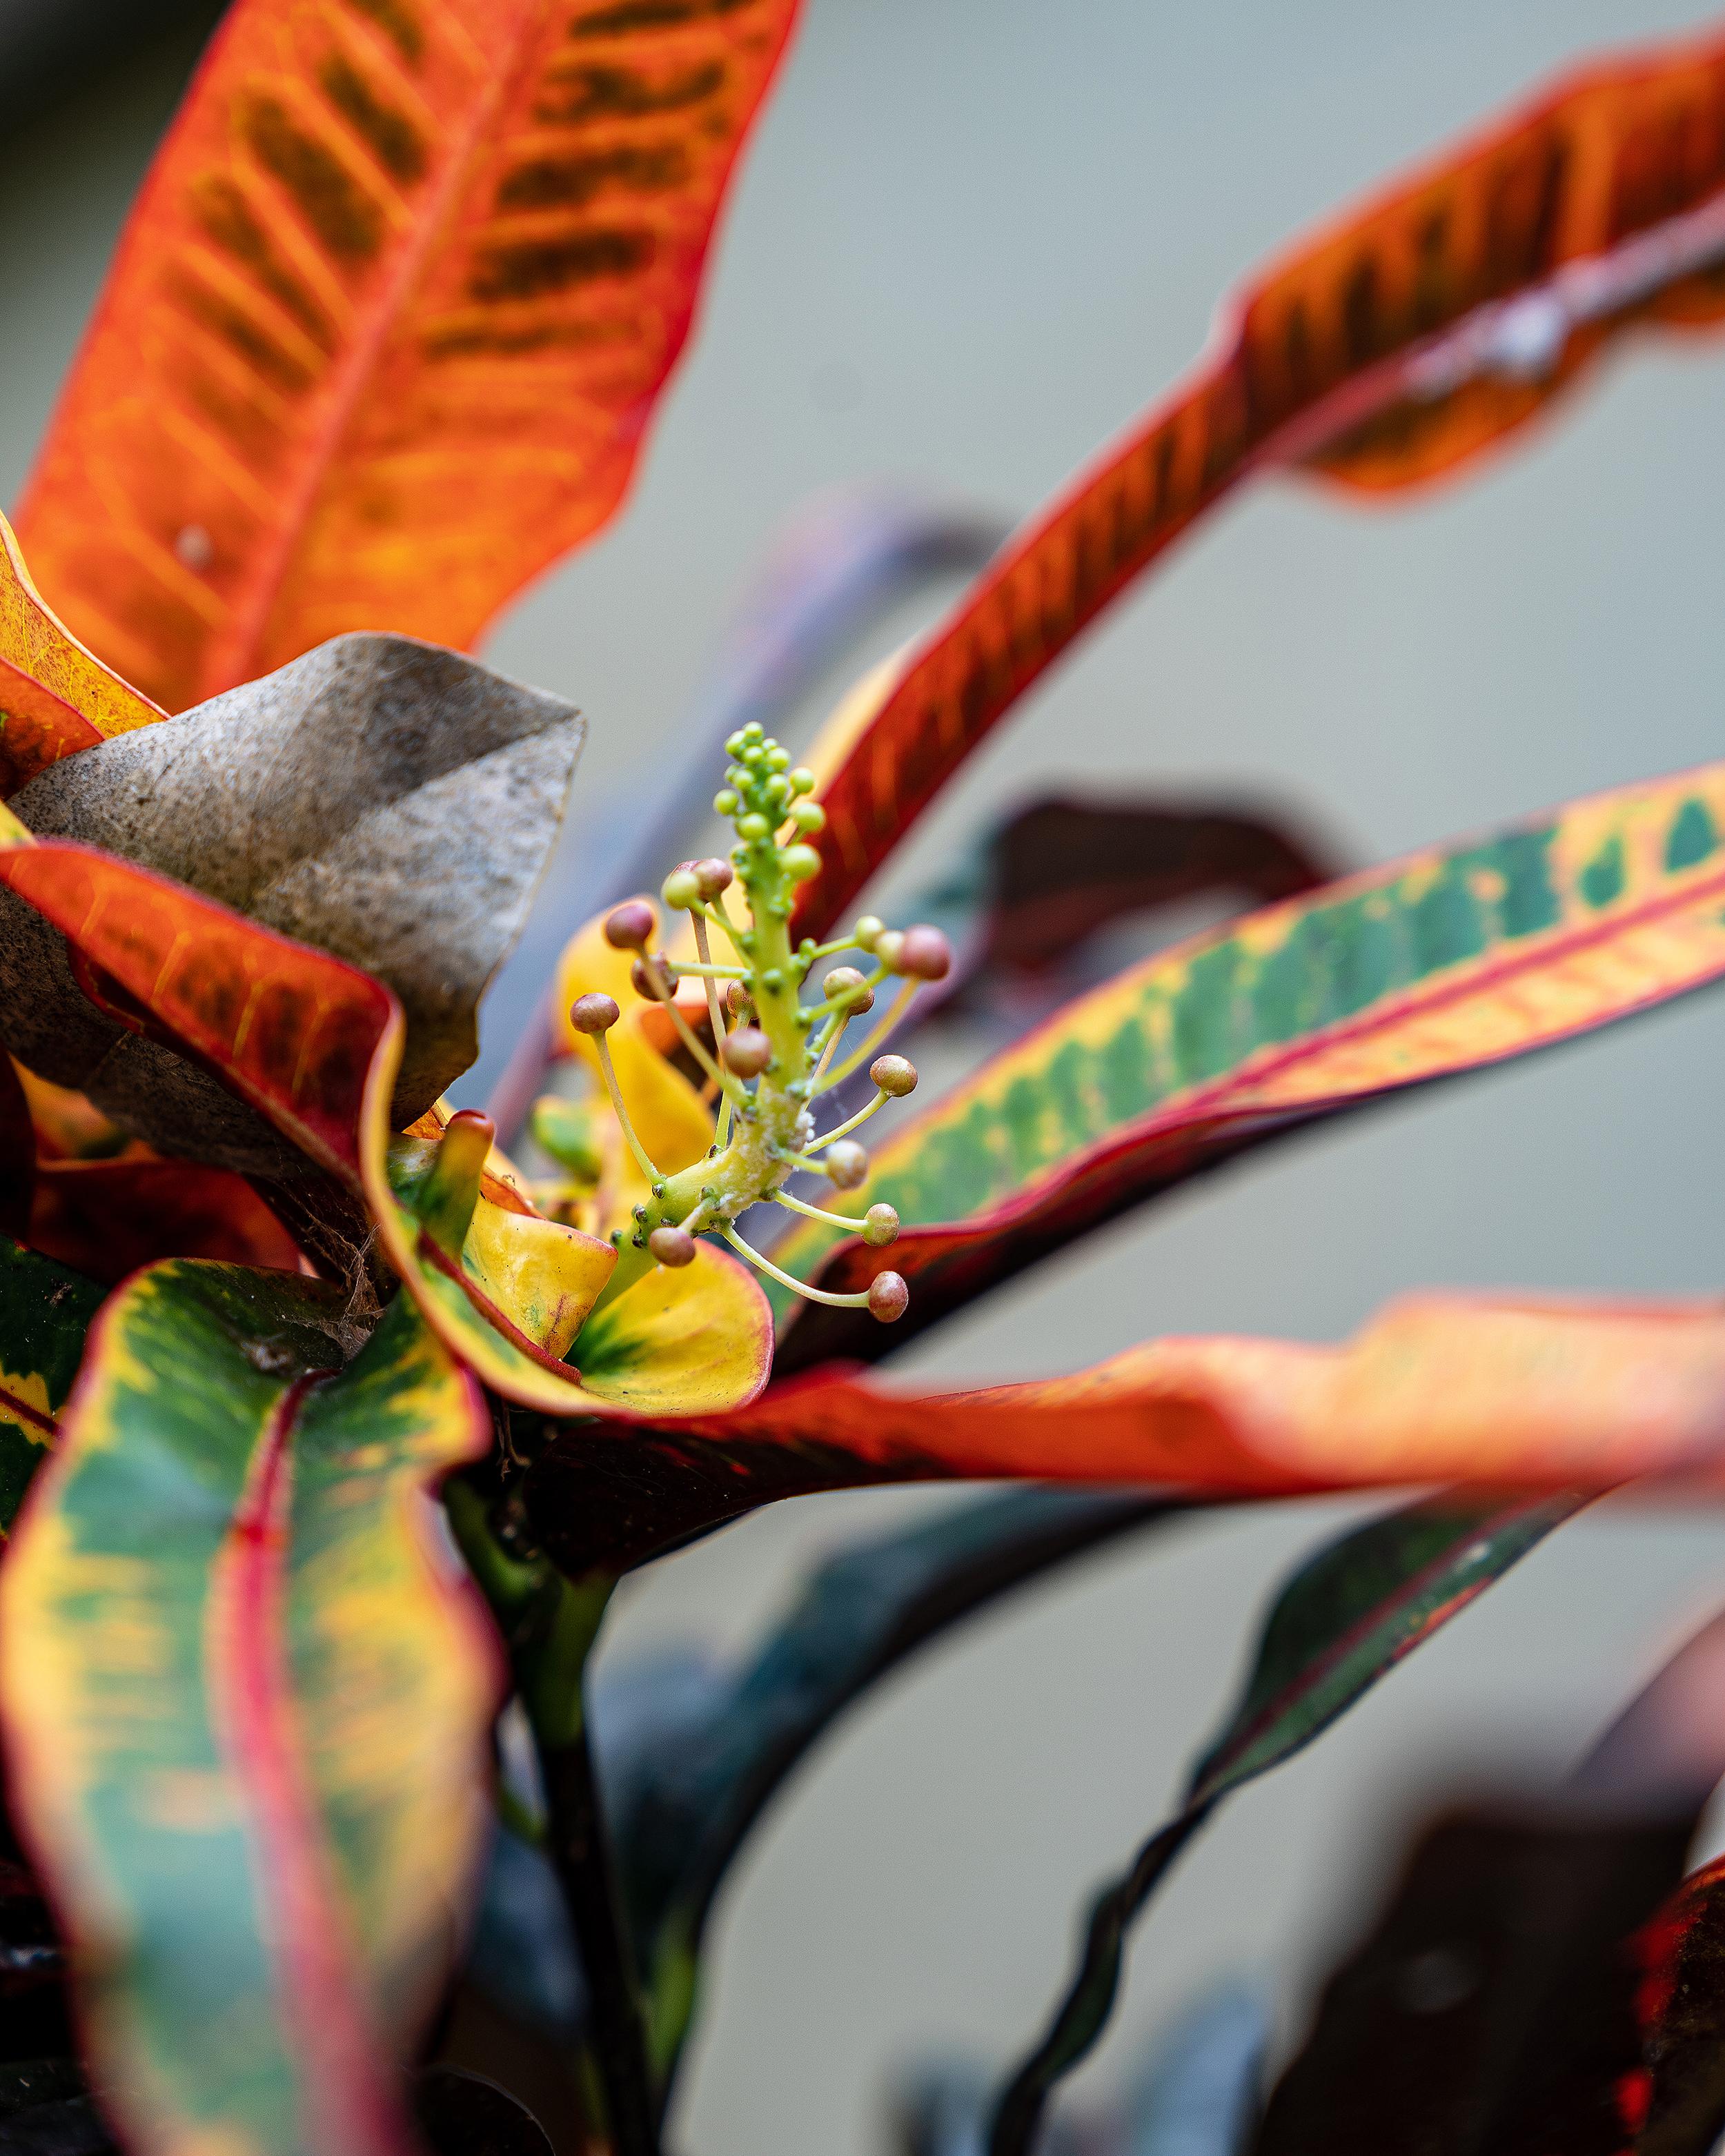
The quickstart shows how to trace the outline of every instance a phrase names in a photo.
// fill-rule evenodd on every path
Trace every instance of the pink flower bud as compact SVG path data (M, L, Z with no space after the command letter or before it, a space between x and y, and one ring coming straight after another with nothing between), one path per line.
M674 968L662 953L655 957L650 970L644 955L633 963L630 971L631 983L638 994L645 999L658 1002L665 1001L668 993L675 989L677 977Z
M742 1078L751 1078L758 1075L772 1060L772 1045L765 1033L750 1025L736 1029L726 1036L722 1049L722 1059L729 1070Z
M651 1255L662 1265L675 1268L685 1266L693 1261L696 1247L694 1239L680 1226L663 1223L651 1232L647 1240L647 1247Z
M865 1215L861 1230L864 1242L875 1247L887 1245L896 1240L900 1231L900 1216L892 1206L882 1201L870 1206Z
M891 1322L902 1317L908 1305L909 1293L906 1281L898 1273L889 1270L876 1275L868 1291L868 1306L870 1313L882 1322Z
M636 899L618 906L607 917L603 927L605 938L614 948L644 950L657 927L657 917L653 906L645 901Z
M610 996L598 993L590 993L579 997L570 1008L570 1023L578 1032L589 1035L604 1033L617 1024L620 1016L619 1006Z
M873 992L860 969L850 966L839 966L829 972L821 984L827 1000L842 1000L845 1014L860 1014L872 1009L875 999Z
M826 1173L837 1188L846 1189L856 1188L865 1180L868 1171L868 1158L865 1148L853 1140L840 1139L824 1150L823 1160Z
M953 957L948 939L939 929L926 925L917 925L905 930L892 969L900 974L931 982L944 978L951 970Z
M734 880L734 872L729 862L716 857L710 857L696 862L692 866L701 900L710 902L721 896Z

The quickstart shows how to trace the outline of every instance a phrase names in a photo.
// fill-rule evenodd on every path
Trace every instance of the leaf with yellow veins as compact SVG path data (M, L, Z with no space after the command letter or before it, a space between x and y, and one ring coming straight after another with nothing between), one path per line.
M340 1368L339 1297L302 1279L177 1260L140 1274L105 1305L50 1471L33 1497L0 1579L0 1679L14 1806L64 1924L86 2044L127 2147L144 2156L225 2150L235 2156L399 2156L409 2147L398 2075L444 1979L486 1830L485 1751L501 1671L475 1598L452 1577L431 1530L426 1488L491 1441L484 1398L400 1297L357 1360Z
M747 1406L763 1389L771 1367L772 1310L752 1272L709 1243L696 1243L695 1260L684 1269L660 1268L588 1322L572 1351L585 1390L613 1406L644 1416L700 1416Z

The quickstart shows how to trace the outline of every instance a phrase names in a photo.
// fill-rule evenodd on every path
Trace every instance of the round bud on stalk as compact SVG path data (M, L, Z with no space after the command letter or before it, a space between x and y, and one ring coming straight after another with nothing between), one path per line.
M733 788L727 787L721 789L715 796L712 805L714 814L724 819L734 815L740 805L738 795Z
M892 1206L882 1201L870 1206L864 1217L861 1231L864 1241L869 1245L877 1247L891 1244L896 1240L900 1231L900 1216Z
M844 1139L836 1142L824 1151L824 1163L825 1172L834 1184L840 1189L855 1188L865 1180L868 1171L868 1158L864 1147L852 1140Z
M783 870L793 881L798 883L809 881L819 873L822 866L821 855L813 847L799 843L786 848L781 857Z
M814 773L807 767L798 766L790 771L788 775L793 792L798 795L805 795L813 792L817 783Z
M931 926L917 925L903 931L892 969L903 976L932 982L944 978L951 970L953 955L947 937L939 930Z
M657 927L656 916L651 905L643 900L632 900L614 908L603 922L603 933L608 942L614 948L644 950Z
M798 799L791 810L791 819L797 830L804 836L813 836L825 829L827 819L825 810L818 803L809 799Z
M893 1098L902 1098L913 1091L918 1081L918 1072L908 1059L898 1055L887 1054L877 1057L870 1066L870 1078L880 1091Z
M875 957L889 972L897 971L897 962L903 942L903 932L891 929L882 929L874 937L871 947Z
M772 1060L773 1048L766 1034L753 1026L742 1026L727 1034L721 1048L722 1060L732 1072L746 1079L757 1076Z
M633 963L630 971L631 983L638 994L646 1000L664 1002L675 988L677 977L675 968L664 953L655 956L650 970L644 954Z
M666 906L674 911L686 911L695 905L701 896L697 878L692 865L685 864L672 872L665 879L661 887L661 896Z
M868 1308L871 1315L883 1322L891 1322L901 1317L908 1306L909 1292L905 1279L896 1272L888 1270L878 1274L871 1283L868 1293Z
M750 841L762 839L770 835L771 828L766 817L757 812L751 811L738 819L736 826L739 838Z
M872 988L859 969L850 966L839 966L829 972L821 983L827 1000L843 1000L845 1014L851 1015L864 1014L872 1009L875 999Z
M646 1240L649 1252L662 1265L675 1268L685 1266L694 1260L696 1247L694 1239L680 1226L664 1223L652 1231Z
M744 982L734 980L726 984L725 994L725 1008L727 1014L733 1020L752 1014L752 1002Z
M716 857L709 857L694 863L692 870L701 900L710 902L720 897L734 880L734 872L729 862Z
M885 924L878 916L865 915L859 918L852 929L851 942L855 947L865 952L873 952L878 937L883 932Z
M605 1033L619 1021L620 1013L619 1005L609 995L599 993L589 993L579 997L571 1006L569 1015L571 1024L578 1033L591 1035Z

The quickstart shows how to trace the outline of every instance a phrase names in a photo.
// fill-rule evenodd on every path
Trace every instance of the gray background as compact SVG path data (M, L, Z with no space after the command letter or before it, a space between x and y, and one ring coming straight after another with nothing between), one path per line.
M1445 0L1421 9L1350 0L1221 0L1179 11L1115 0L1055 9L1021 0L818 0L737 196L698 345L680 379L630 510L613 535L531 593L492 640L495 663L579 700L593 722L583 788L651 787L752 562L793 506L834 481L889 475L1020 515L1184 366L1227 284L1302 223L1581 51L1695 23L1692 10L1633 0ZM1298 803L1359 860L1721 753L1719 564L1725 525L1725 349L1666 343L1636 350L1550 428L1458 489L1368 512L1291 484L1260 489L1207 527L999 732L912 850L911 881L997 805L1044 783L1240 793ZM846 1723L754 1845L722 1909L711 1998L679 2139L706 2156L859 2156L878 2147L886 2076L910 2055L950 2046L994 2057L1033 2027L1066 1959L1075 1904L1151 1824L1226 1691L1267 1583L1343 1513L1308 1504L1122 1550L932 1656ZM1334 1337L1404 1285L1470 1282L1703 1294L1718 1288L1720 1004L1706 998L1609 1037L1309 1140L1111 1231L912 1352L900 1368L998 1378L1071 1367L1160 1330L1235 1329ZM1095 2099L1171 2004L1230 1969L1265 1970L1290 2016L1409 1805L1494 1760L1561 1763L1725 1583L1725 1540L1712 1519L1616 1517L1570 1529L1297 1763L1245 1797L1186 1861L1142 1938L1117 2037L1076 2084ZM0 499L14 495L122 213L192 48L171 38L9 132L0 151ZM621 1656L692 1630L722 1644L767 1614L798 1560L849 1531L937 1500L893 1495L788 1505L649 1573L630 1593L607 1652Z

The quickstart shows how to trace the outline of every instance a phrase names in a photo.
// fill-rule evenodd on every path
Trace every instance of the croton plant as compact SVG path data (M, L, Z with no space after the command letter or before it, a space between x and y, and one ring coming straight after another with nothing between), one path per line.
M906 2110L906 2148L1026 2152L1063 2129L1045 2102L1107 2020L1127 1928L1178 1851L1230 1791L1289 1755L1592 1497L1635 1477L1716 1482L1725 1435L1722 1308L1436 1295L1399 1303L1336 1348L1244 1337L1154 1339L1062 1379L956 1391L881 1384L865 1365L1081 1235L1267 1138L1620 1019L1725 975L1725 763L1627 787L1336 881L1286 833L1237 819L1050 805L1013 820L967 890L891 924L859 908L894 845L1047 666L1233 487L1291 468L1378 495L1468 468L1550 407L1623 332L1725 317L1725 34L1614 59L1564 81L1296 244L1241 290L1197 367L1004 547L928 636L862 683L800 760L751 721L730 735L702 852L572 935L526 1057L528 1117L450 1108L485 988L525 919L574 778L583 719L461 654L516 592L615 513L688 326L728 177L794 27L789 0L234 0L147 178L0 560L0 1686L8 1829L0 1892L0 2144L171 2156L399 2156L403 2151L657 2150L698 1993L703 1928L729 1861L793 1764L849 1702L937 1630L1081 1550L1211 1505L1383 1486L1402 1503L1313 1556L1275 1604L1248 1683L1172 1819L1095 1903L1070 1989L998 2093ZM1240 2070L1206 2149L1705 2156L1725 2121L1725 1972L1717 1875L1682 1871L1697 1808L1725 1764L1725 1647L1708 1632L1646 1693L1549 1814L1457 1815L1434 1828L1266 2101ZM752 1661L616 1744L589 1742L585 1671L612 1590L629 1570L788 1494L933 1479L1023 1481L832 1558ZM942 1002L1030 964L1045 981L1108 918L1211 890L1262 903L1079 994L925 1108L906 1050ZM450 2058L451 2003L477 1981L477 1936L519 1995L542 1948L567 2113L551 2120Z

